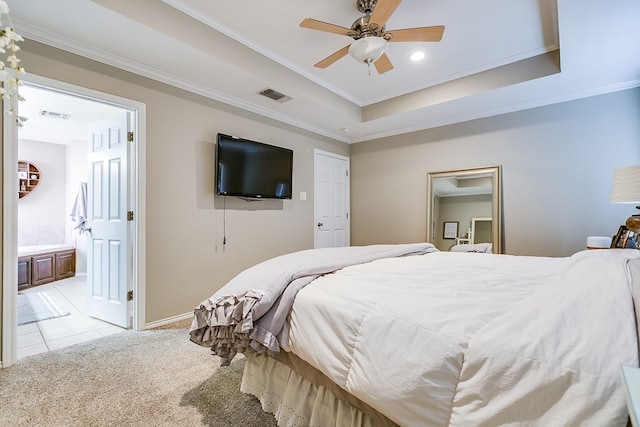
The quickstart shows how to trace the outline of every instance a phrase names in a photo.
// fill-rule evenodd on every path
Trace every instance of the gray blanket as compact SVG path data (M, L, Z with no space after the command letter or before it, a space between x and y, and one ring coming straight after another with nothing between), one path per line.
M283 327L297 292L320 275L331 273L347 266L370 262L379 259L412 255L419 255L437 251L433 245L428 243L360 246L306 250L280 256L258 264L242 272L209 298L203 301L194 309L194 318L189 332L191 341L199 345L211 348L212 353L221 357L223 366L229 364L237 352L244 352L249 346L258 352L269 351L277 352L280 348L277 337Z

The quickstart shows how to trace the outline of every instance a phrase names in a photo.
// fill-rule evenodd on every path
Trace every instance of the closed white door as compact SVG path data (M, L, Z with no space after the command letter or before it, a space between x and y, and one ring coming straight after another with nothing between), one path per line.
M89 295L88 312L90 316L126 328L130 327L132 319L129 315L128 292L130 288L128 277L129 254L128 223L128 144L127 140L128 134L129 113L124 113L90 124L88 155L89 163L87 209L88 226L92 229L88 235L87 254L87 278Z
M349 158L319 150L315 150L314 154L315 160L314 162L315 223L314 247L319 248L350 246L349 213Z

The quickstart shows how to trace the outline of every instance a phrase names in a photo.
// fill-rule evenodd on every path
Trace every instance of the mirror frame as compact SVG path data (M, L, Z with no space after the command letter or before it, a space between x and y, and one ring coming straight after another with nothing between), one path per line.
M492 233L492 253L503 254L502 209L501 165L491 166L466 169L436 172L428 172L427 185L427 213L426 217L427 225L427 231L426 242L434 243L435 217L433 200L435 196L433 193L435 179L442 178L463 177L470 178L476 175L491 175L492 181L492 218L493 222Z

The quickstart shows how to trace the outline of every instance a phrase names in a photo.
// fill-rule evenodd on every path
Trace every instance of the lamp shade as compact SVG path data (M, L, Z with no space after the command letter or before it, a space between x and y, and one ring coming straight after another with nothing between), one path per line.
M611 200L612 203L640 203L640 165L633 166L616 169L614 173Z
M370 36L368 37L363 37L353 42L349 48L349 54L361 63L369 63L377 61L387 48L387 41L381 37Z

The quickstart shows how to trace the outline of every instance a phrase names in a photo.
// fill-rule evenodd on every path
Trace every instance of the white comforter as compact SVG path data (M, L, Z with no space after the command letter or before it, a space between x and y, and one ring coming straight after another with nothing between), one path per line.
M270 351L279 352L280 335L297 292L320 275L327 274L351 265L366 263L379 259L394 257L414 256L438 251L431 243L415 243L411 244L355 246L306 250L283 255L260 263L240 273L211 297L201 302L194 310L194 317L189 332L191 341L199 345L211 348L212 353L221 356L223 366L228 365L238 351L245 351L250 347L259 352Z
M639 271L640 251L622 250L583 251L569 258L547 258L484 254L440 252L405 258L386 259L350 267L316 279L297 294L288 322L288 338L282 345L319 369L337 384L403 426L482 426L527 425L551 426L590 425L598 426L625 425L627 416L621 382L620 365L638 366L638 345L632 296L632 275L629 264ZM636 285L640 287L640 277L635 277Z

